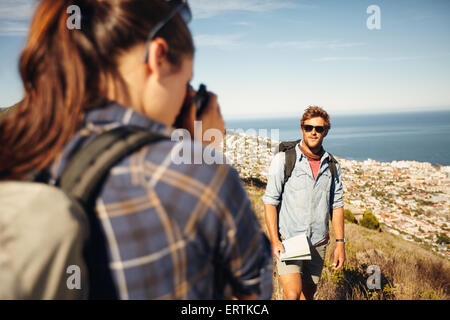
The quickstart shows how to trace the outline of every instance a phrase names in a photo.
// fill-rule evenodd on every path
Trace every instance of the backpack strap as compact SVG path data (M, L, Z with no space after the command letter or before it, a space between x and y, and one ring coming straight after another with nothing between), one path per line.
M296 153L295 146L302 140L299 140L295 141L289 141L281 142L278 147L279 152L284 152L285 154L284 177L280 199L280 201L277 207L277 212L279 213L281 209L282 197L284 192L284 188L286 183L290 177L294 168L296 160Z
M94 193L98 188L109 171L114 165L128 155L147 144L166 138L165 136L135 127L119 127L112 130L104 132L83 147L72 156L59 180L59 184L61 188L85 205L89 203L93 200Z
M301 141L301 139L299 140L292 141L288 141L280 142L278 149L280 152L284 152L290 149L294 149L297 144Z
M329 165L329 169L330 169L333 180L336 179L337 175L336 163L337 164L338 163L336 159L329 153L330 158Z
M95 200L101 186L111 168L126 156L146 145L167 138L161 135L135 127L120 127L101 134L85 145L72 156L59 179L59 185L63 190L81 203L86 211L90 229L90 234L84 250L84 257L88 268L89 286L89 299L106 299L110 300L119 298L118 292L109 265L107 240L100 221L94 212Z
M336 164L338 163L336 159L329 153L330 159L329 163L329 167L332 177L332 182L334 182L337 177L337 171ZM330 213L331 220L333 217L333 211L332 202L334 198L334 194L333 196L330 196ZM333 183L330 185L333 186ZM331 193L331 190L330 191Z
M295 165L296 157L296 153L295 146L302 140L300 139L301 140L291 141L285 141L280 143L278 147L279 152L284 152L285 154L284 178L284 182L283 186L284 188L284 185L288 180L292 173L293 169Z
M290 177L294 168L297 156L296 157L296 152L295 147L285 151L285 157L284 176L284 184L286 184L286 183Z

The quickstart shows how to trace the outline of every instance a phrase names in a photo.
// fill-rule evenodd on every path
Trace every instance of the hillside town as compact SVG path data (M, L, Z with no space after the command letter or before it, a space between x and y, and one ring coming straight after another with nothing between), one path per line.
M435 166L427 162L405 161L379 162L369 159L365 161L348 160L336 157L341 166L343 179L345 208L350 210L358 221L367 210L371 211L383 226L383 231L390 232L410 241L414 241L445 257L450 258L450 246L448 242L450 234L450 166ZM257 180L263 183L267 182L267 174L271 159L277 151L278 142L266 137L251 135L240 132L228 131L223 144L223 150L228 162L236 167L242 179L248 181Z

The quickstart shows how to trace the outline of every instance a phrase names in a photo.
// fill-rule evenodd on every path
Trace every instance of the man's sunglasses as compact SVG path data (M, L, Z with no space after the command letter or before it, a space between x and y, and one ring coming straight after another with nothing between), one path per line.
M174 3L175 7L169 14L166 18L155 25L150 32L146 42L146 50L144 58L144 62L147 62L149 53L149 46L150 42L154 39L156 35L178 12L183 20L187 25L192 19L192 14L189 6L186 0L165 0L170 4Z
M310 132L314 129L315 129L317 133L322 133L328 128L325 126L317 126L307 125L303 125L302 127L306 132Z

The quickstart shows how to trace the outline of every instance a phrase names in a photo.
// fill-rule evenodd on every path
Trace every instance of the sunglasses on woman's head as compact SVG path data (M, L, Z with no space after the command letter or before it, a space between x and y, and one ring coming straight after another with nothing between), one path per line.
M325 126L317 126L307 125L303 125L302 127L306 132L310 132L314 129L315 129L317 133L322 133L328 128Z
M178 13L184 22L187 24L192 20L192 14L189 6L186 0L168 0L167 2L172 5L172 3L175 7L169 14L167 17L155 25L150 32L146 42L146 50L144 58L144 63L147 62L149 53L149 46L150 42L154 39L156 35L174 16Z

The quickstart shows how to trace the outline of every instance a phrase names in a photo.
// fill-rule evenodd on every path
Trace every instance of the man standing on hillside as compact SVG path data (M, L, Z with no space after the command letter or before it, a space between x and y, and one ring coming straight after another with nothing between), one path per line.
M266 190L263 198L266 222L271 240L273 253L277 260L277 267L284 293L284 298L289 300L304 299L312 300L322 273L324 263L326 248L329 242L329 214L332 214L332 223L336 241L333 265L335 270L342 268L345 259L344 218L344 204L342 198L343 189L341 177L341 168L334 158L323 149L322 143L330 128L329 115L320 107L311 106L307 108L301 119L301 131L304 139L295 144L295 152L291 151L288 158L288 151L277 153L271 162ZM311 260L280 261L280 252L285 252L281 241L301 234L305 234L310 246ZM291 170L286 168L291 165Z

